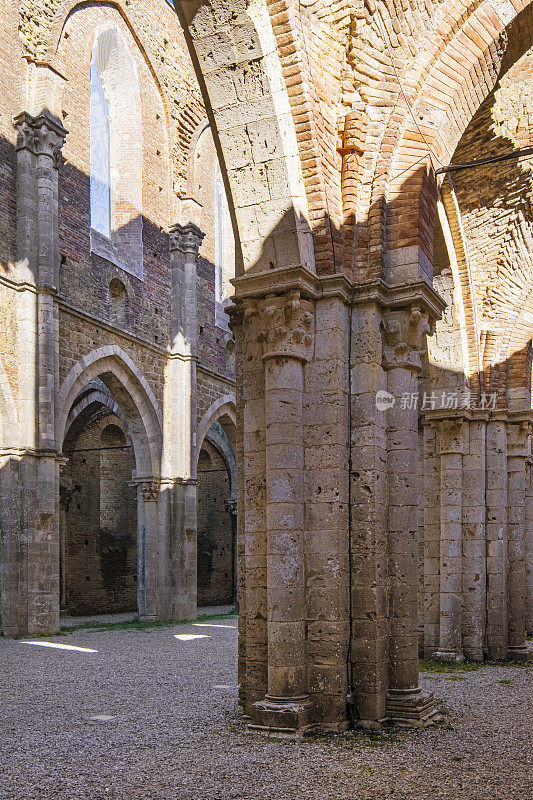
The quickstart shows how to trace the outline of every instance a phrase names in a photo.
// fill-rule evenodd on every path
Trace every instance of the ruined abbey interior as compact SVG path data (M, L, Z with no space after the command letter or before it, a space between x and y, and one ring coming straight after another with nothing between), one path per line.
M285 734L385 725L424 726L436 721L438 706L419 680L419 657L436 662L528 662L533 619L532 335L533 329L533 5L527 0L235 0L5 0L0 7L0 628L4 637L53 636L68 617L134 611L144 623L195 620L198 607L238 604L238 702L249 731Z

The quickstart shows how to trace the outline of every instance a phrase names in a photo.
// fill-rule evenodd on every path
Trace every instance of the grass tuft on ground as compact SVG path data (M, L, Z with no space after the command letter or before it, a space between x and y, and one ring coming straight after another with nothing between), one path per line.
M166 621L162 622L156 621L141 621L135 620L116 622L89 623L70 626L61 626L59 632L53 636L66 636L81 630L89 630L97 632L101 632L117 630L146 630L164 628L170 628L183 625L216 620L238 620L238 614L231 612L225 614L205 615L201 615L194 619L190 620ZM31 638L49 638L50 634L44 635L41 636L35 635ZM15 638L28 638L20 636Z

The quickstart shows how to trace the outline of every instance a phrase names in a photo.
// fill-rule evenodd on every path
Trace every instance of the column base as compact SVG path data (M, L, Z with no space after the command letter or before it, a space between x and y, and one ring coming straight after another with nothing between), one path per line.
M419 687L415 689L395 690L389 690L387 694L386 710L390 721L399 726L414 727L424 727L436 721L440 717L434 704L433 695L424 693Z
M464 662L465 658L462 652L454 651L438 650L432 655L432 660L447 663L451 663L460 664Z
M154 622L159 621L159 619L158 615L152 614L139 614L138 619L139 622Z
M509 660L530 663L528 662L533 662L533 650L529 648L525 643L524 645L515 647L508 647L507 652L507 659Z
M293 698L278 698L267 695L264 699L253 704L251 712L251 721L247 728L265 734L275 734L289 736L301 736L307 731L315 727L313 720L314 706L307 695Z

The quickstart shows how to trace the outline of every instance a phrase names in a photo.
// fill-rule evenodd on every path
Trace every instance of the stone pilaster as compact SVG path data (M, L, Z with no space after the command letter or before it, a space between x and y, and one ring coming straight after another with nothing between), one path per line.
M255 703L252 708L252 728L300 733L313 722L312 705L309 699L306 657L306 626L304 540L304 463L302 410L304 381L304 366L310 355L313 338L314 306L296 290L282 296L270 297L248 305L244 315L258 315L260 322L260 340L263 346L265 401L266 548L267 586L268 690L264 699Z
M169 231L172 276L171 293L171 348L166 385L165 405L168 410L166 415L163 472L169 477L172 496L170 517L171 521L170 547L172 568L171 584L173 588L170 615L178 619L194 618L196 614L196 579L197 500L195 435L197 420L197 347L198 333L197 310L197 268L199 249L205 235L192 221L184 225L178 224L172 226Z
M389 311L384 318L383 366L387 373L387 391L396 399L387 412L388 528L390 602L389 659L387 710L390 719L400 724L423 725L436 714L432 696L423 693L418 684L418 632L417 628L418 560L418 412L415 404L401 402L402 396L410 397L418 395L418 375L421 369L421 356L426 336L431 330L428 314L413 303L407 308Z
M508 617L509 623L507 656L516 660L528 660L529 654L526 642L526 507L526 465L531 452L530 442L531 422L527 419L517 419L507 424L508 503L507 532L508 546Z

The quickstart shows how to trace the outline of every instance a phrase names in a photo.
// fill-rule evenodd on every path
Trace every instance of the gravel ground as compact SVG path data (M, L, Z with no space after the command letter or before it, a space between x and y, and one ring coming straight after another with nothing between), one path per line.
M236 620L213 620L211 626L198 627L191 625L146 630L80 631L45 641L84 647L97 652L56 649L0 639L0 748L0 800L242 800L329 800L389 798L417 800L468 798L472 800L530 800L533 796L531 752L532 736L532 670L523 668L488 667L474 671L424 676L424 686L445 702L449 712L440 727L413 732L395 731L384 736L352 735L314 737L300 741L269 739L247 732L236 710ZM207 637L178 641L175 634Z

